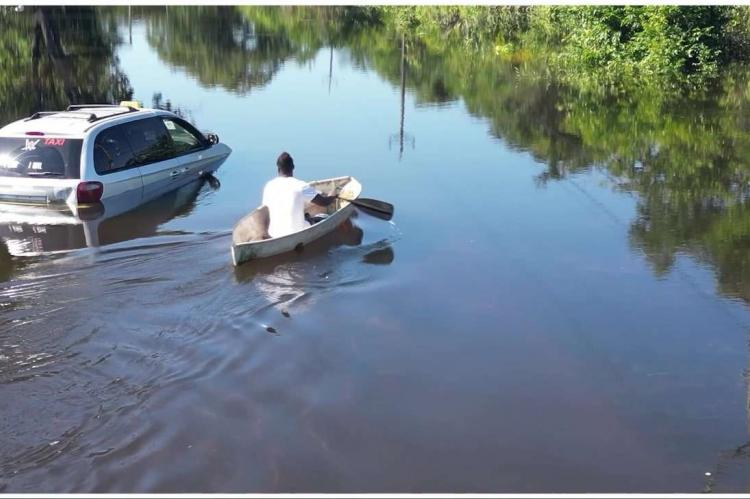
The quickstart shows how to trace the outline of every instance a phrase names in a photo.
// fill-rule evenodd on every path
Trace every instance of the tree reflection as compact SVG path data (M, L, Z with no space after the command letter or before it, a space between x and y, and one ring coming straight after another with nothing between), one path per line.
M144 10L147 23L147 38L162 60L191 74L204 86L216 86L242 94L267 84L287 60L303 62L311 60L324 45L341 46L361 28L371 25L373 15L371 9L352 7L262 7L258 6L224 7L200 6L196 7L173 7Z
M633 249L642 251L658 276L669 272L680 252L712 265L716 270L718 289L726 295L750 301L750 137L750 70L740 67L728 72L715 88L700 95L684 96L666 89L626 88L615 96L603 92L582 92L553 80L546 68L542 46L535 57L520 51L510 53L482 50L468 54L466 46L440 39L410 37L379 22L376 9L357 7L259 7L170 6L135 10L146 22L148 41L163 60L194 75L201 84L243 94L268 83L287 60L310 61L322 47L339 47L354 66L371 68L397 88L402 85L415 96L417 105L444 105L462 100L470 113L488 120L491 133L513 148L528 152L547 167L536 179L539 185L567 178L571 174L597 168L609 175L615 187L635 194L639 214L627 229ZM118 42L116 22L109 9L40 7L17 12L10 8L0 8L0 60L0 117L5 121L42 109L58 108L72 102L109 102L129 97L132 92L113 52Z
M70 104L112 102L131 98L132 92L127 76L120 70L118 60L114 52L119 41L115 19L105 19L100 10L90 7L29 7L20 12L10 8L0 7L0 71L0 120L6 122L38 111L63 108Z
M240 93L247 93L253 88L267 84L285 60L298 53L287 38L258 33L254 25L234 7L224 7L199 6L162 8L149 10L147 16L147 39L162 60L195 76L203 86L219 86L227 90Z
M515 149L526 151L548 167L535 180L541 185L596 168L611 178L614 188L632 193L637 198L638 216L627 229L634 249L642 251L657 275L668 273L681 252L715 268L719 292L750 303L750 113L750 68L737 68L725 75L720 85L701 95L683 96L664 89L634 88L616 96L605 93L581 93L548 77L543 60L524 59L519 56L504 58L492 53L467 54L464 46L446 43L411 39L406 52L409 69L407 85L420 105L440 105L460 98L472 114L489 120L491 133ZM348 43L355 64L373 68L396 87L400 82L400 59L399 34L385 27L353 36Z
M259 259L234 267L235 279L241 283L252 283L265 298L271 306L276 307L288 317L292 305L298 312L313 305L319 296L360 279L368 271L360 264L373 265L390 265L394 260L395 254L390 241L386 239L370 243L363 244L364 230L351 220L358 218L356 213L331 232L305 246L303 250ZM352 272L361 277L352 278Z
M750 236L747 197L750 180L750 142L748 138L750 98L748 69L739 68L726 74L720 85L705 94L688 96L658 88L631 88L613 96L605 91L584 93L553 80L542 56L543 46L535 58L524 52L496 53L491 49L467 54L467 47L441 39L406 37L394 27L379 24L375 9L343 7L266 7L244 6L233 8L211 7L177 7L150 9L147 16L149 41L166 62L182 67L205 85L217 85L240 94L268 83L286 60L311 60L322 47L342 47L355 67L372 68L397 88L403 84L419 105L444 105L461 100L471 114L488 120L491 133L513 148L528 152L548 167L536 179L539 185L567 178L571 174L597 168L611 177L615 187L635 194L638 201L638 216L627 230L634 249L642 251L659 276L670 271L679 251L714 266L720 292L750 301L750 253L747 246ZM408 66L408 78L403 79L403 68Z

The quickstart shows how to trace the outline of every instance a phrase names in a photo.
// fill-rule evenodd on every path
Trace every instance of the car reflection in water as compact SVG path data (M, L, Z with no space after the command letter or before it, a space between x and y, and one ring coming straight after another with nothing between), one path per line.
M32 256L60 252L89 247L95 247L155 235L159 226L178 216L189 214L194 209L196 199L204 186L214 190L220 187L219 180L212 176L206 176L143 204L140 192L123 194L93 205L77 208L73 212L67 206L58 208L0 203L0 238L11 256Z
M302 250L247 262L234 268L236 280L240 283L252 283L265 297L270 304L286 313L292 304L298 312L307 308L315 301L315 296L338 287L350 285L368 280L368 274L359 264L389 265L394 259L394 253L390 242L385 240L363 245L364 231L352 221L357 218L358 213L354 212L352 216L334 230L306 246ZM334 251L341 247L350 247L344 251Z

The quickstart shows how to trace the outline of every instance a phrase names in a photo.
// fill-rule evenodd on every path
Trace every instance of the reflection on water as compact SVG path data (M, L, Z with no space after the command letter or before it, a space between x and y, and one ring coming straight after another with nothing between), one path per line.
M121 40L117 27L126 24L132 38L132 19L146 24L148 43L165 63L194 75L202 86L216 86L242 94L269 84L287 60L311 61L319 49L330 43L329 82L333 71L333 45L344 47L353 63L371 68L400 88L400 131L389 139L398 141L399 158L412 135L404 131L404 100L406 89L414 93L418 103L439 104L463 99L470 113L489 119L492 133L517 149L529 151L549 168L537 177L541 184L601 165L615 178L614 186L637 194L640 213L630 230L632 244L646 254L658 276L668 272L678 253L684 251L715 266L720 292L747 300L749 253L745 248L746 190L750 168L743 146L748 140L743 116L750 102L746 89L747 68L737 68L717 86L712 97L693 100L664 93L652 94L635 91L616 100L580 94L539 76L540 64L530 60L522 67L478 54L468 58L461 47L432 47L379 27L366 9L330 8L207 7L114 9L31 7L19 13L4 7L1 18L3 43L30 55L28 59L6 58L1 72L10 83L0 95L3 122L38 110L64 107L67 103L112 101L130 97L132 89L114 51ZM110 78L93 78L104 73Z
M14 266L10 251L8 249L7 245L4 241L0 240L0 281L4 281L8 279L12 274Z
M0 117L3 121L72 102L169 97L236 150L216 178L193 184L139 207L125 199L78 214L4 206L0 213L0 425L0 492L100 492L633 491L744 490L747 473L746 369L750 269L748 68L737 67L700 98L633 89L618 97L580 93L550 79L541 60L509 60L441 40L425 43L394 31L368 8L170 7L0 9L0 50L18 57L0 57ZM256 205L277 153L288 148L300 159L305 179L355 174L368 196L380 196L398 206L394 225L361 215L304 250L232 268L228 250L232 224ZM397 161L389 147L407 149L418 135L420 143Z
M140 196L127 195L113 198L89 207L75 214L65 211L54 211L33 206L13 205L0 206L0 238L11 255L18 256L31 256L90 247L97 247L155 235L163 224L175 218L188 216L193 209L199 194L209 188L216 190L220 185L217 179L210 178L196 181L144 204L140 204Z
M300 54L286 37L268 36L264 33L258 33L255 25L251 23L234 8L219 8L206 6L189 9L160 8L149 11L146 17L148 42L165 62L185 70L196 77L203 85L216 86L243 94L269 83L286 59Z
M287 317L292 306L298 313L310 307L322 291L335 289L364 282L358 273L348 274L352 267L359 269L356 261L384 265L390 264L395 257L390 241L384 240L362 245L364 233L352 220L357 218L357 211L353 216L333 231L308 245L302 250L294 254L280 255L255 261L250 264L234 268L235 277L239 283L251 283L266 299L268 303L280 310ZM335 249L342 246L356 248L355 252L342 252Z
M399 133L392 135L389 139L389 148L391 144L397 138L399 146L399 161L403 156L405 139L414 149L415 145L415 138L410 134L404 131L405 113L405 105L406 85L407 71L406 48L406 37L404 33L401 36L401 52L400 75L400 112Z
M393 249L391 246L387 246L383 247L380 247L373 249L364 255L363 254L362 260L366 263L378 265L387 265L393 262L394 257L395 257Z
M102 16L96 8L74 6L65 8L29 6L19 12L8 6L0 8L0 43L5 54L0 61L0 122L4 123L43 110L63 109L69 104L128 100L133 93L127 77L120 67L115 52L119 39L116 25Z

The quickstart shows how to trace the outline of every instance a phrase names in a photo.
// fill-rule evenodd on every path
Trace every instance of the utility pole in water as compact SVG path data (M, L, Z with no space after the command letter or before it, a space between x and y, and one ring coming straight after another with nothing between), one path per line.
M333 61L333 47L331 43L330 48L329 71L328 92L330 96L331 88L332 75Z
M165 26L165 39L167 46L169 43L169 10L168 5L165 5L165 13L166 17Z
M132 47L132 6L128 4L128 17L129 37L129 43Z
M404 130L404 125L405 113L404 109L405 99L406 64L405 57L405 35L402 33L401 48L401 64L400 68L401 76L401 89L400 112L400 145L399 158L400 160L403 154Z

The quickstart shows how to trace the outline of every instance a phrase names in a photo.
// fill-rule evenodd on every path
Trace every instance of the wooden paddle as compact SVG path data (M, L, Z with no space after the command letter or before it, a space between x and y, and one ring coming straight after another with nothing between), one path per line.
M338 196L336 198L347 201L360 208L367 213L371 215L386 221L392 218L394 211L394 207L392 204L382 201L374 199L364 198L350 199Z

